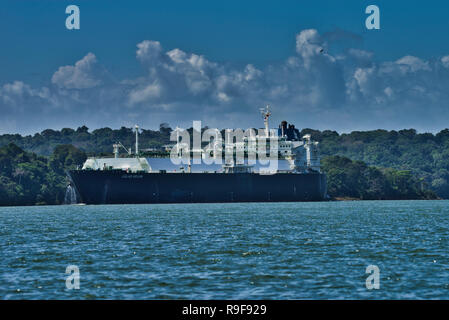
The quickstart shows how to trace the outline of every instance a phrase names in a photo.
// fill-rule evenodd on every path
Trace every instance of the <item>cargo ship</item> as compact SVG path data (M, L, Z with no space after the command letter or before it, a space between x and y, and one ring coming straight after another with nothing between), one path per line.
M276 165L276 170L265 170L263 166L256 166L247 159L239 162L235 157L227 160L220 166L202 166L200 170L195 170L192 160L195 150L188 150L188 163L177 169L169 168L153 168L150 159L139 156L138 137L138 126L136 126L136 144L134 154L128 149L126 157L121 157L119 153L120 146L126 149L120 142L113 145L114 156L109 158L88 158L82 167L68 172L69 177L79 196L79 201L86 204L138 204L161 203L214 203L237 202L279 202L318 201L325 200L327 188L325 174L321 172L318 142L312 141L310 134L300 137L299 130L283 120L274 136L278 157L270 161L287 162L288 168ZM259 141L267 138L269 134L268 119L271 114L268 108L261 109L264 118L265 128L261 130L262 134L246 137L241 142L230 144L234 154L240 149L245 156L252 151L257 151ZM197 154L204 158L209 151L200 150ZM177 153L170 153L180 156L178 138L175 147ZM229 144L225 145L220 143L220 147L229 148Z

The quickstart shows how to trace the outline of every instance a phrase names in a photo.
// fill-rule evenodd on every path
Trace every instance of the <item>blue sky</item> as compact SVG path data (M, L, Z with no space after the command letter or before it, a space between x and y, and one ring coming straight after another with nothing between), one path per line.
M271 103L280 117L290 117L302 127L327 128L342 131L379 128L396 129L413 126L422 131L436 131L444 127L444 121L423 120L415 98L400 104L419 90L435 90L418 102L434 108L426 111L431 116L443 112L448 104L444 90L448 81L443 58L449 55L449 1L363 1L359 0L271 1L86 1L7 1L0 2L0 33L2 40L0 55L0 108L4 116L0 123L0 133L9 132L31 133L49 127L58 128L86 124L90 127L129 125L138 120L146 127L156 127L159 122L169 121L173 125L199 120L215 126L259 125L257 113L252 118L243 116L258 109L259 105L251 105L251 98L261 96L255 92L285 88L303 90L306 96L254 99L254 104ZM208 74L207 81L219 86L224 77L236 79L249 64L264 75L253 73L266 78L255 84L245 83L245 87L236 88L225 85L227 92L216 89L213 94L226 98L219 103L208 95L195 91L179 92L167 97L179 87L171 88L173 74L158 68L165 60L151 61L136 57L137 45L145 40L157 41L165 53L175 49L202 57L216 66L194 71ZM55 79L64 79L68 75L53 76L63 66L73 66L89 54L95 55L88 63L93 86L58 84ZM314 71L306 65L304 53L299 51L296 38L303 30L316 30L318 35L308 35L326 47L327 61L313 60ZM77 4L81 11L81 30L70 31L65 28L65 7L70 4ZM379 5L381 13L381 30L368 31L365 27L365 7L370 4ZM297 54L301 60L303 78L279 73L289 58ZM360 61L341 64L338 56L347 54L350 48L370 53L369 63ZM399 72L382 79L389 62L397 62L410 68L410 73L401 80ZM351 88L351 78L360 69L357 79L362 98L353 96L339 97L336 91ZM318 82L315 87L290 87L294 81L314 81L328 72L334 76L335 83ZM385 86L376 89L374 84L362 89L361 77L375 74ZM112 106L110 100L99 97L100 90L106 96L109 90L125 92L114 100L122 102ZM129 94L146 92L145 99L140 95L138 102L129 104ZM182 73L186 82L193 71L182 68L175 72L177 77ZM237 90L254 90L254 96L232 95ZM441 81L441 91L420 84ZM365 109L360 106L373 101L377 103L369 107L366 116L377 121L369 121L364 117ZM148 91L157 88L167 96L159 92L158 99L148 96ZM374 96L380 92L396 97L394 101ZM269 83L275 76L291 78L287 84L279 80ZM107 111L120 112L121 118L107 116ZM89 110L96 110L103 116L89 117ZM23 94L28 89L28 96L12 96L12 91ZM412 81L408 87L400 87L404 79ZM307 90L315 90L317 97L307 96ZM399 60L404 57L415 57L421 60ZM386 122L382 118L383 110L390 117ZM336 59L339 66L327 63ZM227 116L217 115L223 109ZM333 107L329 100L340 104Z

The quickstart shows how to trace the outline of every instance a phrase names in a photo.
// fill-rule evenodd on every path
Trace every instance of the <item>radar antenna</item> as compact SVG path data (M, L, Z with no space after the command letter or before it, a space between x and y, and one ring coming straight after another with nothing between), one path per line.
M131 155L131 149L127 149L121 142L115 142L117 143L113 144L114 154L114 158L118 158L119 156L119 148L121 147L129 154L127 155Z

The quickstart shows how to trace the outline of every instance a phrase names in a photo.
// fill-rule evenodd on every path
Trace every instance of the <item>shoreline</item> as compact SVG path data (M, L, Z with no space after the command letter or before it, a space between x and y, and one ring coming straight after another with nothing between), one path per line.
M417 200L425 201L442 200L446 200L448 199L438 198L440 197L433 199L422 198L408 199L365 199L349 197L335 197L329 200L330 201L390 201Z

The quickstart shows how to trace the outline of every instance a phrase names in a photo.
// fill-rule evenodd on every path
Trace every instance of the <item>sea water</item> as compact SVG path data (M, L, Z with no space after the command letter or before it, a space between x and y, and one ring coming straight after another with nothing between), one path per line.
M130 205L19 207L0 207L0 298L5 299L416 299L449 299L449 201L354 201L349 202L193 204ZM369 289L367 278L372 274L366 273L368 265L378 267L379 289ZM79 289L69 289L71 271L66 272L68 266L76 266L79 271Z

